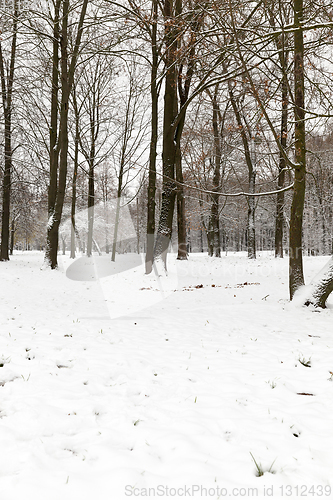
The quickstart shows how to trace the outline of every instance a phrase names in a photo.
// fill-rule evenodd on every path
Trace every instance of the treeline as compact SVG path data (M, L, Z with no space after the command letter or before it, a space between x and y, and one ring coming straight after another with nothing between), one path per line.
M118 241L133 240L130 246L146 253L146 273L151 272L153 260L159 272L165 272L167 252L171 242L176 247L179 259L186 259L190 251L208 251L209 255L220 257L221 252L247 250L249 258L255 258L258 250L273 250L278 258L288 253L290 265L290 297L304 284L302 254L327 254L332 252L332 145L330 120L332 115L332 18L330 2L309 0L241 2L162 0L116 2L104 0L72 2L67 0L24 2L14 0L1 6L0 74L2 107L1 176L2 191L0 260L7 260L15 244L45 246L45 260L52 269L56 268L58 247L69 248L73 258L78 247L89 256L95 250L109 252L114 261ZM131 217L131 229L127 235L121 221L124 208Z

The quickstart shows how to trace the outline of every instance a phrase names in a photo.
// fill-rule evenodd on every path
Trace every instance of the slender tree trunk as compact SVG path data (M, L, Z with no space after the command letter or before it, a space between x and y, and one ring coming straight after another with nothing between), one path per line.
M60 120L59 144L60 150L59 173L59 179L57 197L55 209L55 224L58 233L60 223L65 195L67 175L68 145L68 119L69 97L70 93L68 69L68 26L69 0L63 0L63 13L61 37L60 41L61 55L61 97Z
M187 260L188 257L186 239L186 212L185 208L184 181L182 169L181 144L181 138L185 122L185 114L183 114L176 131L175 140L176 147L175 150L175 172L177 184L177 190L176 194L177 204L177 227L178 233L177 237L178 241L178 251L177 260ZM181 87L181 73L178 77L179 86L178 86L180 97L180 104L184 105L188 96L188 91L187 91Z
M256 259L256 247L255 224L255 198L250 196L248 198L248 210L247 233L247 237L248 259ZM249 193L255 193L254 187L254 183L255 173L251 177L249 184Z
M72 182L72 189L71 212L71 249L70 258L74 259L76 250L76 223L75 219L76 213L76 200L77 182L77 178L79 158L79 116L77 106L76 97L74 91L73 100L74 104L75 124L75 140L74 163L74 168Z
M124 164L125 158L124 159L125 151L125 138L124 141L120 167L118 181L117 198L116 209L114 231L114 235L113 239L112 250L111 261L115 261L118 233L120 213L120 205L123 187Z
M212 217L210 217L208 223L208 227L206 233L207 238L208 254L209 257L213 257L214 255L214 233Z
M233 109L240 132L244 149L245 158L248 169L249 177L249 193L255 193L256 163L255 137L251 137L251 152L250 149L249 140L244 126L239 106L235 98L232 87L232 84L229 80L228 87L231 104ZM248 258L252 259L256 259L255 219L255 197L249 196L247 197L248 209L247 232L247 238ZM226 67L224 65L224 71L226 71Z
M10 209L11 185L12 160L11 141L11 112L7 108L5 115L5 165L3 183L2 217L1 243L0 258L1 261L9 261L9 241Z
M177 80L175 63L177 56L177 42L176 44L177 31L174 25L175 21L173 13L173 9L172 0L165 0L164 7L165 28L166 50L165 58L166 60L166 69L164 103L163 138L163 155L162 153L163 173L162 200L158 230L154 250L154 260L161 259L165 270L166 270L166 257L171 238L176 193L177 191L175 181L175 170L176 148L174 138L173 124L177 111Z
M94 176L94 145L92 148L92 154L90 160L89 171L88 194L88 230L87 251L87 255L89 258L92 254L93 233L94 217L94 205L95 199Z
M140 228L139 209L139 199L137 196L136 203L136 222L137 228L136 226L137 236L137 253L140 254Z
M275 239L275 257L283 258L283 237L284 215L284 198L285 200L284 192L277 193L276 212ZM281 145L284 149L286 148L287 128L288 106L287 101L287 89L283 89L282 94L283 104L281 123ZM285 181L285 172L286 164L285 157L280 153L279 165L278 182L278 189L283 189Z
M47 256L51 269L57 268L57 254L59 239L59 230L65 194L67 174L68 135L68 115L69 95L70 91L68 73L68 22L69 0L63 0L63 8L62 25L60 41L61 57L61 96L60 119L59 142L60 157L59 166L59 174L57 190L56 189L55 205L51 219L48 226L48 237L47 246L48 252Z
M177 148L176 165L176 179L179 184L177 186L177 217L178 239L178 253L177 260L187 260L188 256L187 248L186 233L186 221L185 200L183 183L184 183L181 160L181 153L180 148Z
M184 182L182 169L181 140L185 122L186 112L183 112L180 119L176 130L175 139L176 146L175 161L177 188L177 215L178 237L178 260L184 260L188 259L186 229L186 211L184 189ZM201 27L203 19L200 15L194 16L191 28L191 33L188 44L189 52L187 58L187 72L183 75L183 64L181 64L178 73L178 91L180 106L181 109L187 102L195 65L196 41L197 33ZM180 15L182 11L182 4L180 0L176 4L176 14Z
M126 153L128 145L129 140L133 131L133 124L131 121L131 105L133 96L131 88L127 103L124 129L122 147L120 161L120 165L118 181L117 198L116 211L113 242L112 249L111 261L115 261L118 234L120 211L120 207L121 199L123 192L123 183L124 173L126 161Z
M14 244L15 234L15 218L12 218L11 224L10 241L10 255L13 255Z
M59 159L58 134L58 115L59 93L59 48L60 30L59 21L61 0L56 0L53 30L53 44L52 67L51 113L50 130L50 173L48 193L48 216L49 218L47 228L47 241L45 258L52 269L57 267L58 231L54 225L55 209L58 185L58 163Z
M281 117L280 144L284 151L286 149L287 144L288 122L288 81L287 76L288 54L285 47L285 41L283 33L277 45L280 50L279 56L282 72L281 95L282 102ZM283 258L284 207L285 195L283 191L277 194L276 211L275 240L275 257ZM280 150L278 181L278 189L283 189L285 181L286 159Z
M5 62L3 58L1 40L0 43L0 70L1 80L2 100L4 115L4 172L2 198L2 217L1 234L0 261L9 261L10 217L11 184L12 166L12 129L11 125L12 113L12 97L14 78L15 63L17 40L17 23L18 13L17 0L15 0L13 20L13 31L11 47L11 52L9 64L9 72L5 66Z
M213 104L213 122L214 144L214 165L213 188L214 193L212 196L212 203L210 219L211 219L212 237L212 248L211 255L215 254L216 258L221 256L220 232L219 217L219 202L220 196L219 196L221 177L221 143L218 120L218 113L219 109L217 100L218 94L218 84L215 88L212 104Z
M158 4L157 0L153 0L153 12L152 35L152 56L151 79L151 104L152 108L151 125L151 137L149 163L148 189L147 212L146 262L146 274L151 273L152 267L154 248L155 222L155 218L156 202L155 198L156 194L156 161L157 151L158 129L158 98L157 79L158 61L157 38L157 26Z
M306 158L306 153L304 99L304 52L302 22L303 20L303 0L294 0L294 23L295 27L294 36L294 68L295 90L295 158L297 165L295 169L295 181L290 220L289 281L290 300L292 299L297 289L304 284L302 248L302 228L305 192Z
M248 211L247 232L248 259L256 259L256 245L255 222L255 196L248 196ZM255 145L253 145L252 156L251 164L252 162L252 167L249 171L249 193L255 193L255 185L256 173L255 166L256 162L255 155ZM252 137L252 145L255 139Z
M115 261L116 251L118 233L119 225L120 211L121 191L121 184L122 182L119 176L118 194L116 206L115 224L114 229L114 233L112 249L111 261L113 262ZM120 185L120 190L119 188Z
M99 101L94 88L94 91L92 97L92 101L90 113L90 133L91 141L89 155L89 172L88 195L88 231L87 254L89 258L92 254L93 235L94 217L95 193L95 173L94 171L95 167L96 145L96 141L98 137L99 129Z

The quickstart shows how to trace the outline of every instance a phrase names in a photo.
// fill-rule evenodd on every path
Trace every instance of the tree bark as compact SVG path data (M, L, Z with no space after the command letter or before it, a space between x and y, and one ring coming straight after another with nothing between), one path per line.
M317 276L312 282L310 286L311 291L308 298L305 303L307 306L311 304L317 307L326 308L326 302L329 296L333 291L333 257L331 257L327 264L320 272Z
M248 259L256 259L256 245L255 222L255 196L248 196L247 200L248 202L248 209L247 232ZM256 173L255 166L256 162L255 155L256 155L255 150L254 138L251 138L252 146L251 163L252 167L249 171L249 193L255 193L255 185Z
M96 132L95 127L96 125L94 119L91 123L91 144L89 162L89 169L88 192L88 230L87 251L87 255L89 258L92 254L93 235L94 215L95 193L95 181L94 176L95 158L95 146ZM93 117L94 115L94 109L93 111Z
M75 220L76 212L76 200L77 182L77 178L79 158L79 133L80 135L79 126L79 116L75 92L74 91L73 98L74 109L75 121L75 141L74 162L74 166L72 182L72 189L71 212L71 247L70 258L74 259L76 250L76 224Z
M183 183L184 183L181 160L181 153L180 148L177 148L176 163L176 179L179 184L177 186L177 218L178 240L178 251L177 260L187 260L188 256L187 248L186 233L186 221L185 200Z
M151 79L150 91L151 93L151 108L152 112L151 121L151 137L149 163L148 188L147 211L147 225L146 248L146 257L145 262L146 268L145 272L149 275L152 271L152 267L154 250L155 220L156 202L155 198L156 194L156 162L157 152L158 130L158 95L157 80L158 60L157 37L157 26L158 4L157 0L153 0L153 21L151 30L152 38L152 56Z
M112 247L112 251L111 260L113 263L115 261L118 232L119 225L120 209L120 205L122 193L123 175L123 164L121 164L120 169L118 180L117 200L116 203L116 212L115 217L114 234Z
M249 140L244 126L240 110L232 89L232 84L229 80L228 87L231 104L236 118L237 124L239 128L244 149L245 158L248 169L249 177L249 186L248 193L255 193L256 163L255 138L250 135L254 135L249 132L251 143L251 152L250 149ZM247 197L248 208L247 231L247 238L248 258L252 259L256 259L256 249L255 226L255 197L251 196ZM226 67L224 65L224 71L226 71Z
M10 255L13 255L14 244L15 236L15 218L12 218L11 224L10 239Z
M45 259L52 270L58 267L57 256L59 237L59 231L66 188L67 172L68 137L68 120L69 98L73 84L76 65L83 32L83 25L87 8L88 0L83 1L78 25L76 38L70 62L68 56L68 28L69 0L57 0L55 8L53 47L52 101L51 106L50 154L50 177L48 207L49 218L47 230L47 239ZM59 136L57 145L58 103L59 69L59 44L61 53L61 96ZM63 5L60 31L60 11L61 1Z
M163 147L162 160L163 176L162 199L158 230L154 250L154 261L161 260L165 271L166 271L166 256L171 239L174 210L176 194L175 173L176 146L174 140L174 136L173 123L177 113L177 78L175 65L177 56L177 31L175 23L172 0L165 0L164 7L165 36L166 44L166 51L165 55L166 69L164 103L163 136Z
M302 249L302 230L305 190L306 160L306 153L304 99L304 52L302 22L303 20L303 0L294 0L294 23L295 27L294 36L294 55L295 105L294 109L295 119L295 158L296 162L294 191L291 210L290 227L289 260L289 285L290 299L292 299L297 289L304 284Z
M183 27L180 18L182 11L182 0L175 0L174 5L171 0L165 0L164 11L166 51L165 55L166 69L164 105L163 142L163 181L162 204L158 231L154 251L154 259L161 259L166 272L166 256L171 237L175 199L177 195L178 235L178 259L187 259L185 202L180 148L186 113L186 106L195 65L195 54L197 33L202 24L203 18L199 11L193 16L190 28L191 32L187 48L188 55L186 63L187 71L183 76L183 64L181 64L177 73L176 67L177 59L180 48L181 31ZM180 112L178 112L177 80L180 105ZM176 187L175 179L178 183Z
M212 195L212 204L210 217L211 221L210 223L212 232L212 244L211 255L215 254L215 257L221 257L220 231L219 216L219 202L220 196L219 196L221 177L221 138L219 130L218 117L219 108L217 100L218 94L218 85L216 85L212 103L213 105L213 123L214 145L214 165L213 190L217 193Z
M282 101L281 112L280 143L283 150L286 151L287 142L288 124L288 81L287 76L288 54L285 44L285 38L283 33L277 41L277 47L279 50L279 57L282 74L281 91L281 97ZM283 258L283 244L284 222L284 203L285 195L283 191L277 194L276 207L275 241L275 257ZM278 180L278 189L283 189L285 181L286 158L280 149ZM271 14L271 25L275 27L275 24L272 11Z
M17 37L18 9L17 0L15 0L13 20L13 31L11 47L11 52L9 64L9 70L6 76L5 62L3 58L1 40L0 43L0 71L1 79L2 101L4 116L4 170L2 200L2 219L1 234L0 261L9 261L10 215L11 185L12 165L12 128L11 124L12 116L12 98L14 78L15 62L16 55Z

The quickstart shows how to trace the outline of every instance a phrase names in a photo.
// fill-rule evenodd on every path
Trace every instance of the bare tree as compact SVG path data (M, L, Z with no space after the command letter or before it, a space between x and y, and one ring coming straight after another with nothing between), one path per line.
M45 259L48 265L54 270L57 266L57 255L59 232L65 194L67 176L68 134L68 121L69 99L74 79L74 75L81 43L88 0L83 0L79 16L74 47L71 56L68 55L68 32L69 0L56 0L55 9L53 20L53 53L52 94L50 140L50 177L48 210L49 218L47 232L47 245ZM61 85L61 99L59 104L58 92L59 78ZM60 121L58 134L58 107L60 103ZM59 59L59 48L60 50L60 62ZM60 16L61 6L62 11Z
M14 73L16 62L17 34L18 30L18 17L19 13L18 4L18 0L14 0L14 7L10 22L10 54L6 62L3 48L4 42L0 39L0 72L1 84L2 104L4 116L4 171L2 195L2 219L1 234L0 261L9 261L9 255L10 214L11 181L12 171L12 118Z

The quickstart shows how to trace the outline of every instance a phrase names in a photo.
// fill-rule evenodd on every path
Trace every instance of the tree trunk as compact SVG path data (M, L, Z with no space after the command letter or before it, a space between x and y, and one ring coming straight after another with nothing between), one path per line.
M158 130L158 98L157 79L158 61L157 38L157 26L158 4L157 0L153 0L153 10L152 37L152 57L151 80L151 85L150 89L151 93L151 104L152 108L151 125L151 137L149 163L148 189L147 212L147 225L146 248L146 274L150 274L152 270L152 266L154 249L155 221L155 217L156 203L155 199L156 193L156 160L157 152Z
M310 286L311 291L308 298L305 303L306 306L311 304L317 307L326 308L326 302L329 296L333 291L333 258L332 256L326 265L312 282Z
M162 199L158 230L154 250L154 261L161 260L164 269L166 272L166 257L171 238L176 193L175 174L175 170L176 148L174 140L174 136L173 123L177 113L177 83L175 62L177 57L177 50L175 21L173 13L173 9L172 0L165 0L164 8L166 51L165 55L166 65L164 104L163 137L163 152L162 156L163 174Z
M119 225L120 209L121 193L122 177L121 180L119 179L120 190L119 187L118 185L118 194L116 206L115 222L114 229L114 233L112 249L111 261L113 262L115 261L118 232ZM120 195L119 196L119 191L120 191Z
M280 140L282 148L286 151L287 142L288 120L288 85L286 72L287 70L287 63L284 48L281 57L282 61L281 62L283 74L282 81L282 95L281 130L281 135ZM276 212L275 241L275 257L283 258L283 237L284 215L284 192L277 193ZM278 189L283 189L285 180L285 174L286 162L285 157L280 151L278 181Z
M207 238L208 254L209 257L213 257L214 255L214 232L212 222L212 217L210 217L208 223L208 227L206 233Z
M248 169L249 177L249 193L255 193L256 162L256 147L255 140L250 131L246 132L238 102L236 100L233 90L231 80L228 83L228 89L231 103L240 132L244 149L245 158ZM247 232L247 238L248 258L252 259L256 258L255 222L255 197L249 196L247 197L248 209ZM248 135L250 136L251 144L251 152L250 149ZM226 67L224 64L224 71L226 71Z
M182 168L181 143L181 139L184 127L186 115L186 111L182 111L180 116L175 136L176 149L175 158L175 162L177 186L177 215L178 237L178 260L187 260L188 256L187 248L186 225L186 212L184 190L184 182ZM195 65L196 41L197 33L201 26L203 18L199 14L199 17L194 16L193 22L191 26L191 32L187 49L189 49L186 63L187 69L185 75L183 73L183 63L180 65L178 73L178 91L180 106L180 110L184 107L188 99L190 87L194 71ZM176 4L176 16L180 15L182 11L182 4L180 0Z
M281 147L279 160L278 183L277 190L283 190L285 180L286 158L282 151L286 151L288 127L288 103L289 99L288 92L288 50L286 42L288 36L283 31L276 39L276 46L279 56L279 61L282 74L281 85L281 98L282 102L281 111L281 118L280 141ZM277 194L276 207L275 234L275 257L283 258L283 244L284 222L284 191ZM270 23L275 32L276 28L276 14L274 11L275 4L273 1L268 8ZM289 23L289 16L285 11L287 25Z
M9 255L10 213L11 185L12 163L12 130L11 126L12 110L12 96L14 77L16 49L17 43L17 29L18 9L17 0L15 0L14 6L13 25L13 31L11 47L11 52L9 66L9 71L5 66L5 62L3 58L1 40L0 43L0 70L1 80L2 100L4 115L4 173L3 182L2 205L2 219L1 234L0 261L9 261Z
M221 177L221 142L218 121L218 113L219 109L217 100L218 94L218 84L215 88L212 104L213 104L213 122L214 144L214 165L213 188L214 193L212 196L212 203L210 219L210 224L212 232L212 243L211 256L221 257L220 231L219 218L219 202L220 196L219 196Z
M76 233L76 225L75 221L76 211L76 199L77 183L77 179L79 156L79 115L77 105L75 92L74 91L73 100L74 104L75 124L75 142L74 163L74 167L72 183L72 191L71 214L71 247L70 258L73 259L75 258L76 245L76 241L75 237Z
M120 209L120 205L122 193L123 185L123 181L125 154L125 143L124 141L121 162L118 181L117 197L116 210L114 228L114 235L113 239L112 250L111 261L115 261L118 232L119 225Z
M169 244L171 239L174 208L176 194L178 198L178 259L187 259L185 208L185 200L183 192L183 181L180 144L185 120L186 110L184 106L188 98L192 77L194 72L195 62L196 37L203 20L202 15L194 16L187 48L186 74L183 76L183 63L176 72L178 52L180 51L182 25L179 20L182 12L182 0L174 0L174 6L172 0L165 0L164 5L165 37L166 48L165 55L166 70L164 106L163 141L163 181L162 204L158 231L154 251L154 259L161 259L166 272L166 257ZM178 113L177 80L180 105L180 112ZM175 175L178 182L178 188L175 184Z
M58 234L62 213L66 187L67 173L68 133L68 117L69 97L74 79L74 74L83 32L83 25L89 0L84 0L82 5L79 22L77 28L77 33L70 64L68 58L68 26L69 0L57 0L55 6L55 11L53 41L53 60L51 117L50 140L50 178L48 204L48 208L49 218L47 230L47 240L45 258L46 262L52 269L56 269L58 265L57 260L57 255L59 235ZM60 115L59 142L57 145L58 101L59 71L59 44L61 51L61 98ZM60 7L62 1L63 9L61 19L62 22L60 34ZM60 163L59 160L59 151L60 153Z
M50 137L50 172L48 192L48 211L47 240L45 258L52 270L57 267L57 259L58 237L58 229L54 224L55 208L58 185L58 172L59 148L57 143L58 137L58 115L59 93L59 48L60 30L59 21L61 0L57 0L55 4L55 9L53 31L52 77L51 104Z
M49 221L49 225L50 239L47 246L50 250L49 259L51 269L55 269L58 265L57 260L58 241L59 239L58 233L61 220L63 206L65 194L67 175L68 134L68 110L70 89L69 85L68 70L68 22L69 0L63 0L63 12L61 36L60 40L61 56L61 96L60 119L59 142L60 155L59 168L59 174L56 201L53 213L53 217Z
M5 165L3 183L2 215L1 241L0 258L1 261L9 261L9 241L10 209L11 185L12 158L11 143L11 111L7 109L5 116Z
M10 255L13 255L14 244L15 234L15 218L12 218L11 224L10 241Z
M93 233L94 217L94 203L95 199L94 178L94 171L93 156L90 160L89 171L88 196L88 230L87 251L87 255L89 258L92 254Z
M177 218L178 240L178 251L177 260L187 260L188 256L187 248L186 233L186 221L185 202L184 189L183 185L184 181L183 177L181 159L181 153L180 148L177 148L176 161L176 179L179 184L177 186Z
M305 123L304 119L305 115L304 110L304 53L302 24L303 18L303 0L294 0L294 23L295 27L294 36L294 68L295 90L295 158L297 165L295 169L295 178L294 191L291 210L290 226L289 273L289 285L290 299L292 299L297 289L304 284L302 249L302 230L305 190L306 158Z
M247 231L247 235L248 259L256 259L256 247L255 224L255 197L249 195L248 200L248 212ZM255 181L256 173L254 169L249 172L249 193L255 193Z
M139 209L139 199L137 196L136 203L136 221L137 229L136 227L137 235L137 253L140 254L140 228Z

